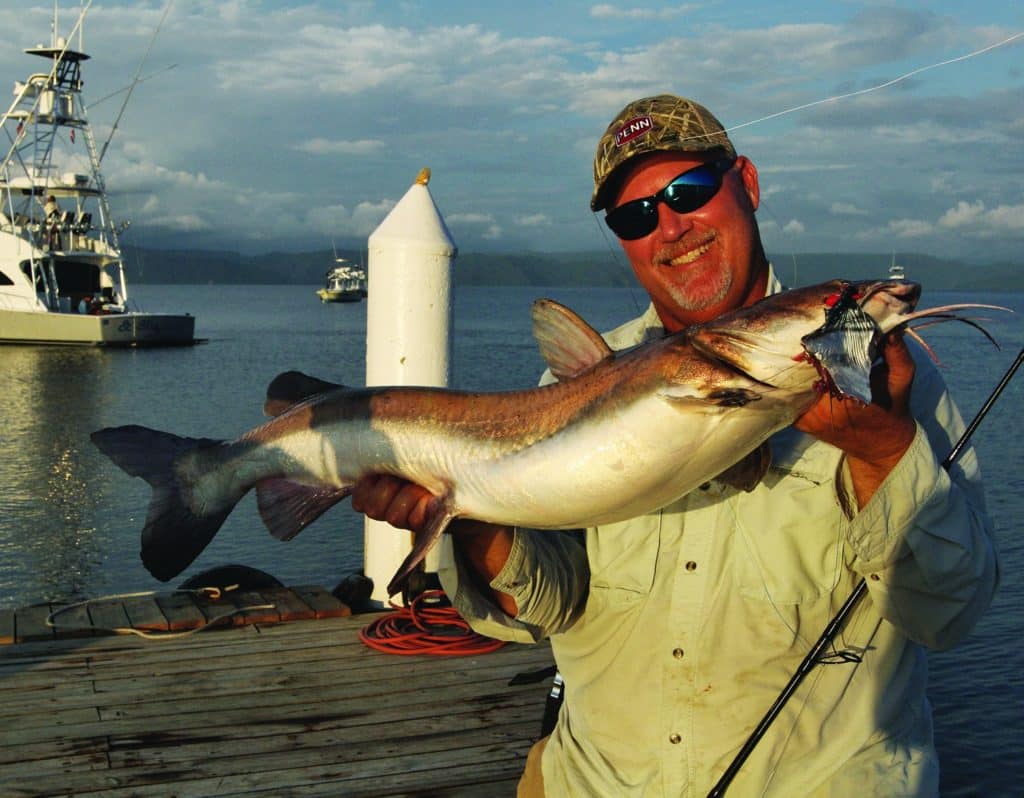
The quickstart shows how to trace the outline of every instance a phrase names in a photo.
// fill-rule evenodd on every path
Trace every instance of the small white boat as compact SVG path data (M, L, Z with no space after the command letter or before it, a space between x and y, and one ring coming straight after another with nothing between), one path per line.
M361 267L342 257L338 257L335 250L335 266L325 273L325 285L316 291L322 302L358 302L367 295L366 286L366 273Z
M896 263L895 255L893 255L888 272L889 277L893 279L902 280L906 279L905 270L903 266Z
M118 235L128 224L114 225L100 168L101 153L97 147L82 96L81 66L90 56L76 49L58 35L55 9L53 43L24 51L45 61L46 66L15 83L13 102L0 120L7 149L0 152L0 344L69 344L103 346L157 346L193 344L195 319L189 314L145 313L127 309L128 295Z

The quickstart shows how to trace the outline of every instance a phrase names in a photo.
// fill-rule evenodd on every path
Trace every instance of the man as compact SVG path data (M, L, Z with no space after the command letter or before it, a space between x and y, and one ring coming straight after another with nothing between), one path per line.
M795 796L936 796L938 772L927 699L925 646L943 648L960 641L989 604L998 575L975 455L969 449L948 473L940 465L964 427L940 377L925 357L915 361L899 334L891 334L881 348L870 405L824 397L794 424L771 438L772 467L749 493L715 479L654 514L586 531L585 546L565 533L516 530L467 520L453 526L454 564L441 578L456 607L480 632L524 642L549 636L567 691L554 733L532 749L519 790L520 796L703 796L711 789L858 580L866 577L871 595L850 619L837 644L842 653L807 679L734 780L729 794ZM598 145L592 210L608 209L607 220L652 302L646 313L605 336L614 348L623 348L746 305L781 289L764 254L756 222L760 185L754 164L736 152L717 118L693 100L664 95L632 102L614 119ZM357 484L353 505L371 516L410 529L422 524L426 492L391 477L370 477Z

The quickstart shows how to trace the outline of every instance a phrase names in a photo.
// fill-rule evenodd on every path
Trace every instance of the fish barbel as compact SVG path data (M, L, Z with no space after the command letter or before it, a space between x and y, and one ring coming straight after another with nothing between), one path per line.
M835 281L772 295L746 308L623 352L612 352L601 336L567 308L547 299L533 303L534 335L558 383L525 390L485 393L418 387L345 388L292 372L279 376L270 386L265 410L275 418L232 441L185 438L135 425L93 432L92 441L129 475L143 477L154 489L142 535L142 562L160 581L175 577L201 553L237 503L254 486L261 519L276 538L289 539L350 493L356 480L372 472L395 475L421 485L434 495L412 551L387 588L394 595L453 519L460 517L537 529L574 529L619 521L661 508L756 452L773 433L793 422L825 390L869 402L868 375L879 336L914 319L945 314L965 306L948 306L914 313L921 286L903 281ZM755 484L767 467L766 458L755 458Z

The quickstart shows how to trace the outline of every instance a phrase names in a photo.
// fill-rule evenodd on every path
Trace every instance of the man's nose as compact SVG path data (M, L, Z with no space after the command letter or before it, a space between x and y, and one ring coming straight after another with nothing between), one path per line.
M694 226L689 214L681 214L672 210L665 202L659 202L657 207L658 221L657 233L664 241L674 241L680 238Z

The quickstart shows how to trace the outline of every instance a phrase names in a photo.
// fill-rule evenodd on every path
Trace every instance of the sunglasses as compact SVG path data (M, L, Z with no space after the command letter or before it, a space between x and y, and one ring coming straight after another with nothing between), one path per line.
M648 235L655 230L659 222L657 208L658 202L663 202L676 213L684 214L696 211L712 199L720 189L724 175L735 163L734 159L725 158L701 164L679 175L660 191L651 196L630 201L607 212L605 218L607 226L622 240L635 240Z

